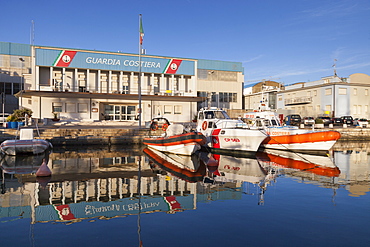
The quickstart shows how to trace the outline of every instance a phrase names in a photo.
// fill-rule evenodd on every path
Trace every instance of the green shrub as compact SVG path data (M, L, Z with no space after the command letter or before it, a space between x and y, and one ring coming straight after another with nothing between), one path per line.
M315 124L323 124L323 120L319 118L316 118L315 120Z
M9 115L7 119L8 122L19 122L24 121L26 113L30 118L32 115L32 110L25 108L21 109L18 109L13 111L13 114Z

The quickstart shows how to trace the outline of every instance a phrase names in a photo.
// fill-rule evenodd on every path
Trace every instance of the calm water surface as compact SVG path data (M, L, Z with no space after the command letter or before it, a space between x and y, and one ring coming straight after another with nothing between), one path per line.
M1 158L2 184L0 198L0 246L235 246L370 246L370 161L369 157L370 145L366 143L337 143L328 157L281 152L264 152L248 158L203 153L190 157L168 155L145 148L133 150L123 146L98 149L94 147L76 150L56 149L49 155ZM44 158L52 172L51 178L38 179L34 175Z

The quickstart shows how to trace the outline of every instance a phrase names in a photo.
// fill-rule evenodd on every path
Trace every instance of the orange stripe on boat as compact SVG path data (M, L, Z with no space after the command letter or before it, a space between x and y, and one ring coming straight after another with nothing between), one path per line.
M154 161L159 165L160 165L170 170L170 172L174 175L183 179L184 179L185 176L189 182L196 182L202 180L206 173L206 167L203 161L201 159L200 161L200 165L197 171L193 171L189 169L183 168L180 167L164 159L148 148L146 148L142 151L146 154Z
M338 140L341 136L340 132L334 131L321 131L323 132L318 132L299 134L291 135L273 136L269 136L261 143L264 144L283 144L302 143L322 142L329 141L334 141Z
M288 168L296 169L312 173L323 176L332 177L337 177L340 175L340 171L338 167L333 168L329 167L320 166L316 164L297 160L287 158L278 156L271 154L265 154L268 156L269 160L282 166Z

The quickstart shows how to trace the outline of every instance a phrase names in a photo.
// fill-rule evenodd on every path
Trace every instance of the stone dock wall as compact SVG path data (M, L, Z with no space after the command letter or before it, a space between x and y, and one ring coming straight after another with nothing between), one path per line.
M140 145L144 137L151 135L149 129L144 129L132 128L128 129L106 128L86 128L80 129L76 128L70 129L62 128L64 129L39 129L39 133L34 129L34 137L47 140L53 144L53 146L74 145L106 145L129 144ZM17 129L2 129L0 132L0 142L10 139L14 139L18 134Z
M105 145L128 144L140 145L144 137L155 136L161 135L164 132L160 130L154 132L149 130L148 128L111 128L107 127L103 128L96 127L90 128L67 128L43 128L39 129L39 133L34 129L34 136L43 139L50 141L54 146L73 145ZM339 141L370 141L370 128L343 128L334 130L341 132L341 137ZM10 139L14 139L18 135L18 131L15 129L4 129L0 129L0 142Z

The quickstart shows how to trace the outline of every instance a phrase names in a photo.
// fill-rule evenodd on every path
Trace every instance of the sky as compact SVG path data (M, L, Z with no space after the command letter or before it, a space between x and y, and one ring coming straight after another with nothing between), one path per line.
M370 75L370 0L364 0L199 0L109 0L101 1L65 0L61 1L47 0L12 0L2 1L0 20L0 41L17 43L69 48L108 51L118 51L137 54L139 49L139 14L141 14L144 33L143 47L148 55L159 55L173 57L243 62L245 84L254 84L263 80L273 80L287 85L299 82L315 81L334 74L334 67L339 77L347 77L354 73L364 73ZM32 20L34 28L32 33Z

